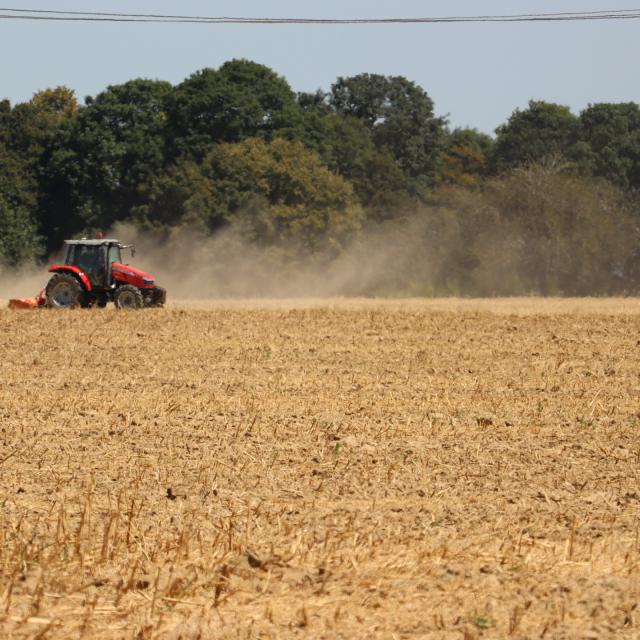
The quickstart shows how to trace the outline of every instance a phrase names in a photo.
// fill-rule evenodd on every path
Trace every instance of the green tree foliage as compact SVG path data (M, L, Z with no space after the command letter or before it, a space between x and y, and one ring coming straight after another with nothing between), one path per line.
M323 110L305 112L299 127L282 132L290 139L302 141L306 147L316 151L327 166L332 170L338 173L351 183L360 202L367 210L369 218L379 220L397 216L398 212L407 210L411 195L411 182L403 172L388 148L376 149L368 129L364 123L353 116L331 114L321 115Z
M74 92L66 87L59 87L35 93L29 102L17 104L12 110L6 102L1 118L4 123L4 142L10 150L16 153L35 171L40 163L44 149L59 125L64 121L71 118L76 114L78 107Z
M15 265L37 257L42 253L41 239L39 235L36 214L37 184L27 164L15 153L10 152L4 143L0 141L0 262Z
M9 132L8 127L9 117L11 113L11 105L9 100L5 99L0 100L0 140L6 143Z
M2 213L0 219L3 256L11 263L33 258L42 253L42 244L39 232L42 228L39 202L44 196L44 157L45 151L62 123L74 117L78 107L74 92L64 86L37 92L29 102L18 104L12 109L7 100L0 105L0 201L2 205Z
M369 220L377 222L405 217L413 212L418 202L412 182L401 170L391 152L387 149L373 151L365 156L363 165L352 175L351 179L359 198L366 210L366 215Z
M41 187L41 158L44 147L58 123L67 115L58 111L58 107L53 105L49 98L59 100L58 104L76 104L72 93L63 88L37 93L30 102L17 105L12 109L8 101L0 102L0 260L13 265L38 257L42 252L42 239L39 233L38 203Z
M579 137L579 120L567 107L542 101L530 101L527 109L514 111L507 122L496 130L497 136L493 154L493 165L495 170L499 172L522 165L536 163L548 157L569 157Z
M213 148L203 163L203 174L211 180L213 187L210 227L216 228L221 221L241 217L246 232L251 239L262 244L280 244L293 241L311 252L327 244L339 246L357 231L360 221L360 211L352 188L343 178L327 169L315 153L306 149L302 143L278 139L268 142L254 138L238 144L223 143Z
M331 115L334 111L329 103L329 94L328 94L320 89L313 93L308 93L304 92L298 93L297 97L298 103L302 111L307 114L312 113L321 116Z
M46 89L35 93L30 102L28 103L39 116L40 120L45 123L48 129L52 129L58 126L67 119L73 118L78 112L78 103L73 90L63 86L59 86L52 89Z
M277 138L271 142L258 138L250 138L240 143L223 143L213 146L201 165L185 159L174 165L150 184L147 194L149 203L135 209L135 219L151 229L166 228L187 224L200 230L211 232L234 223L246 238L255 243L270 246L291 244L294 252L302 248L313 251L328 246L339 247L359 229L361 213L351 186L341 177L327 168L316 153L308 149L300 142Z
M148 230L160 230L165 231L172 227L183 225L193 227L202 232L206 232L222 224L224 220L214 220L217 212L214 207L213 196L214 185L203 173L200 165L188 159L182 159L154 178L143 187L144 203L133 209L132 213L135 221Z
M0 262L15 266L40 256L42 251L41 239L38 233L37 223L29 209L23 205L10 200L0 190Z
M0 192L6 200L25 207L30 210L35 210L37 202L37 181L28 163L18 154L8 149L5 143L0 140Z
M295 126L301 117L301 110L294 94L286 80L267 67L247 60L233 60L222 65L218 70L207 68L195 73L178 85L167 99L166 104L173 156L184 154L199 159L204 156L214 142L238 142L250 137L260 136L270 140L278 130Z
M580 114L581 140L579 159L588 172L608 179L625 188L640 189L640 106L635 103L607 104L602 103L589 106Z
M333 86L330 101L337 113L352 116L362 121L370 129L373 142L377 149L388 148L406 176L427 184L433 181L438 170L440 153L444 142L444 120L434 116L434 104L426 92L416 84L402 77L388 77L372 74L362 74L349 78L339 78Z
M44 203L43 227L52 247L60 243L64 237L85 229L108 229L112 224L129 216L132 209L143 202L142 187L162 170L164 165L165 135L164 97L173 89L169 83L149 80L133 80L124 84L112 86L94 98L87 98L87 105L77 115L60 126L46 156L47 173L45 177L47 196Z
M489 172L489 159L493 149L494 142L491 137L474 129L457 128L447 135L445 148L443 153L440 177L443 184L449 186L455 186L478 187Z

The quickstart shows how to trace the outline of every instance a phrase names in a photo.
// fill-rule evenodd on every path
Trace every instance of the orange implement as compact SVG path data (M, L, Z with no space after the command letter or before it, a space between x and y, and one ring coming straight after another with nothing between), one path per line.
M10 309L33 309L38 308L44 306L46 301L45 297L44 290L41 290L38 295L34 298L17 299L13 299L9 300L9 305L8 305Z

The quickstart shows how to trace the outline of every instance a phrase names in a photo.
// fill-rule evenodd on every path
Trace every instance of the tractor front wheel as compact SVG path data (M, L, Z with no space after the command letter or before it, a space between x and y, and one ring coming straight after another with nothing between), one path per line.
M68 273L57 273L52 276L47 285L45 293L46 301L46 305L51 308L73 308L86 305L86 292L78 280L72 275Z
M134 310L141 309L144 304L142 293L137 287L130 285L121 285L116 291L114 295L114 301L116 308L126 310Z

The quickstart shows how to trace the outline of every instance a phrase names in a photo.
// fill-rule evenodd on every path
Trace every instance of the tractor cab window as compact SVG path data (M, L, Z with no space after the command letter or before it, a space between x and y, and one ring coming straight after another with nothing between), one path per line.
M79 244L70 246L67 256L66 263L74 265L86 273L93 287L100 288L107 286L106 266L107 248L105 245L85 245Z
M68 245L65 260L65 264L68 265L75 265L76 263L75 259L76 251L76 245Z
M90 274L101 269L100 258L100 246L94 245L75 245L75 251L69 253L67 257L67 264L73 264L88 274Z
M122 261L120 247L116 245L110 245L108 251L108 258L107 263L110 265L114 263L121 263Z

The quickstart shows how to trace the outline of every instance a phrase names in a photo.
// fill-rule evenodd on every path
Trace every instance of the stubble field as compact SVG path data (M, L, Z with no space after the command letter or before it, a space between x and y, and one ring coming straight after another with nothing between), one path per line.
M505 300L499 301L198 303L136 313L111 310L0 312L0 638L368 638L634 638L640 636L640 437L640 300Z

